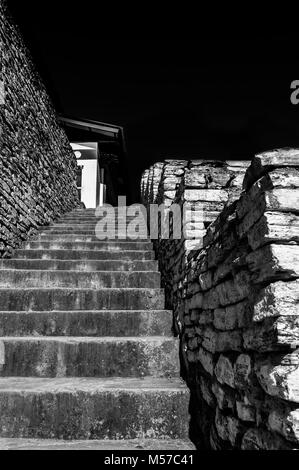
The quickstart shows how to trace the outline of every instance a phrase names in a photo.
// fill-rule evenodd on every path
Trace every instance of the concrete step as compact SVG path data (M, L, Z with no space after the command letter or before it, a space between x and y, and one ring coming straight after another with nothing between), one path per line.
M53 222L54 225L68 225L72 224L77 225L95 225L101 221L105 223L121 225L128 225L132 222L135 224L137 224L144 221L141 219L137 219L133 217L119 218L117 216L114 218L110 218L104 217L106 218L96 217L84 217L61 218Z
M84 378L10 378L0 378L0 437L21 438L88 439L136 439L148 437L152 439L188 439L188 414L189 392L180 379L154 379L153 377L141 379L112 378L108 379Z
M44 227L47 228L53 228L57 229L64 228L68 228L73 227L79 229L86 228L90 229L94 229L98 226L99 227L105 227L106 229L106 224L101 224L98 225L99 220L95 220L93 221L84 221L86 222L80 221L65 221L57 222L57 223L46 226ZM133 228L138 231L140 228L138 225L134 226L130 225L130 223L123 223L119 224L116 220L116 222L112 222L107 224L110 227L117 229L122 228L127 229L128 227ZM141 228L144 230L144 227Z
M65 220L67 219L57 221L54 223L50 225L46 226L47 227L53 227L57 228L64 227L71 227L69 226L81 228L86 226L87 227L96 227L96 225L102 220L100 219L94 218L93 220L91 219L87 220L73 219ZM106 222L110 225L117 227L121 226L123 227L127 227L129 226L131 221L129 220L125 221L120 221L112 219L110 220L106 219L105 224ZM138 228L138 225L136 225L136 228Z
M109 238L104 240L97 238L95 233L88 234L64 233L60 233L56 234L49 231L48 233L42 233L33 241L52 242L65 242L72 243L76 242L83 243L105 243L104 247L108 246L114 248L132 249L136 249L149 250L154 248L152 244L148 239L147 241L133 240L128 238L124 239L113 239Z
M103 210L99 211L95 209L91 209L91 210L87 209L83 211L72 211L62 215L60 216L63 217L75 216L82 217L90 217L94 216L98 217L109 216L111 217L113 213L114 214L122 216L126 215L129 217L133 217L135 216L135 212L129 211L122 211L124 210L118 211L118 208L114 208L112 212L111 210L105 211Z
M177 377L179 373L179 358L178 339L160 336L154 337L49 337L28 337L0 337L2 352L2 364L0 372L0 376L47 377L142 377L146 376L157 377Z
M70 223L71 221L75 223L78 221L78 223L84 223L89 222L93 224L99 222L100 220L118 222L122 223L126 222L129 223L133 221L138 223L139 218L137 219L134 217L129 216L125 217L118 217L118 215L115 215L115 217L106 217L86 216L82 217L80 216L76 216L72 215L72 216L65 217L61 217L53 222L56 224L57 223L62 223L65 221L66 223Z
M76 271L88 272L95 271L108 271L131 272L149 271L156 272L158 271L158 261L136 260L127 261L123 260L57 260L35 259L0 259L0 269L37 270L53 270Z
M0 312L0 336L7 336L87 336L91 337L106 336L120 336L124 337L137 336L173 336L171 329L173 315L171 311L163 310L112 310L90 311L77 311L12 311Z
M153 251L129 250L119 251L97 250L67 250L61 249L57 250L53 249L16 249L13 254L14 258L23 259L33 259L50 260L54 259L63 260L116 260L129 262L135 260L154 260L155 255Z
M78 250L82 251L86 250L109 251L134 251L138 250L143 251L152 251L152 243L136 242L118 242L114 241L110 242L109 240L105 241L81 242L69 241L57 241L53 240L49 241L41 241L37 240L37 241L28 242L24 243L24 249L53 250Z
M113 272L105 271L89 272L67 271L30 270L0 269L0 288L21 287L34 287L46 288L55 287L66 287L88 289L117 288L120 286L123 288L159 288L161 285L161 277L159 272Z
M90 208L86 209L76 209L66 213L61 216L71 215L75 214L76 215L83 216L90 215L94 215L99 212L97 209L93 208ZM116 214L120 213L121 214L125 213L131 216L136 212L128 208L125 211L122 207L119 211L119 206L115 206L117 207L114 207L112 212ZM103 213L103 214L107 213L110 214L111 212L111 207L108 207L107 210L103 208L99 211Z
M58 288L47 289L33 288L24 289L18 288L12 288L8 289L0 289L0 303L2 311L12 311L26 310L30 311L67 310L101 310L105 309L110 310L164 310L165 306L164 293L164 289L102 289L98 290L92 289L80 289Z
M38 232L41 234L54 234L85 235L96 235L95 227L89 229L85 229L83 224L82 228L74 228L70 226L63 228L51 228L53 227L46 228L42 227L44 228ZM135 235L123 230L118 231L116 228L115 233L115 237L111 240L127 241L132 241L132 235L135 236ZM150 238L144 238L142 233L139 239L139 232L138 237L137 241L144 242L151 242Z
M165 451L163 450L182 451L194 451L195 447L190 440L185 439L132 439L122 440L118 439L112 440L95 440L91 439L83 440L71 440L71 441L55 439L27 439L17 438L13 439L3 438L0 441L0 450L71 450L97 450L104 451L111 450L116 452L119 451L129 451L133 450L137 451L148 450L146 451L157 450Z

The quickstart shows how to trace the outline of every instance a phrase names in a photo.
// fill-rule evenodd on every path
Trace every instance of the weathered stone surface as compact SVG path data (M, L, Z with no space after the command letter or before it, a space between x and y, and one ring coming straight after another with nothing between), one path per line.
M242 441L242 450L291 450L292 446L287 444L284 440L279 438L278 436L263 429L259 428L252 428L247 431L244 435Z
M234 376L234 369L232 364L228 357L226 357L222 355L220 355L219 359L215 367L215 374L218 380L221 384L226 384L233 388L235 387Z
M188 391L180 381L170 382L166 379L125 379L113 378L98 380L91 378L57 378L53 379L41 378L10 378L1 378L0 389L0 431L1 437L31 437L65 439L89 439L92 433L94 438L102 439L163 438L167 435L174 439L183 435L187 437L188 431L185 419L188 403ZM165 413L169 415L169 419L165 419ZM112 417L115 412L117 418Z
M248 304L247 300L234 304L226 307L226 318L231 320L227 320L226 323L228 322L229 326L233 321L239 328L246 327L249 321L248 316L247 310L248 312Z
M261 323L258 323L248 329L243 333L244 345L246 349L262 352L269 351L273 351L284 348L288 350L290 346L294 348L299 346L299 316L282 316L280 317L267 319Z
M46 225L61 214L70 210L79 203L76 181L77 166L76 159L66 135L58 123L56 115L46 90L36 70L28 52L18 31L7 14L5 5L1 1L0 10L0 19L1 65L2 69L1 78L5 88L0 111L1 148L0 167L0 256L10 256L13 248L17 247L23 241L33 236L38 226Z
M223 440L222 442L217 433L217 431L215 425L213 424L210 429L210 433L209 438L210 436L209 444L210 442L210 448L213 450L222 450L223 448Z
M212 391L217 401L218 407L222 410L229 409L233 410L235 403L235 395L233 391L227 387L224 387L220 385L217 381L214 381L212 385Z
M239 351L241 348L242 337L241 332L237 331L227 332L218 332L210 327L201 327L200 335L202 342L203 347L212 353L219 352L223 352L231 350L234 351Z
M186 240L184 241L184 245L186 252L194 250L197 250L202 248L203 244L202 238L198 239L192 240Z
M252 370L251 359L249 355L245 354L240 354L237 359L234 365L234 379L236 387L242 389L246 388L248 385L248 381Z
M120 439L114 440L103 439L103 440L94 439L78 440L46 439L4 438L0 438L0 451L7 450L14 451L18 450L25 451L40 451L44 450L49 451L60 451L64 450L71 451L78 450L85 451L89 450L98 451L124 451L128 452L133 450L146 450L150 451L155 450L170 450L174 451L189 450L196 450L190 440L168 439L145 439L121 440ZM127 462L126 457L124 457L124 462Z
M249 254L246 259L247 260L249 269L255 273L253 277L254 282L260 282L271 281L284 278L289 279L299 277L299 246L295 245L278 245L274 244L272 245L268 245Z
M299 314L298 307L299 309L299 280L293 280L295 281L283 282L279 281L271 284L259 292L257 296L252 300L253 316L253 321L257 322L269 317L286 316L298 316Z
M226 186L232 177L225 167L197 166L186 171L184 176L186 188L211 188L209 189L218 188L222 188Z
M204 190L187 189L186 191L185 189L184 197L186 201L194 201L199 202L197 201L218 202L223 203L227 201L228 197L228 195L227 191L223 190L204 189Z
M215 327L216 328L220 330L232 330L238 326L238 318L236 309L232 308L233 307L227 308L218 308L214 310L214 318L213 323Z
M217 336L216 345L215 351L219 352L234 351L240 351L242 348L242 336L241 332L237 330L238 331L229 331L217 332Z
M236 274L233 281L229 280L216 286L216 292L218 293L219 303L220 305L224 306L232 304L239 302L248 296L250 292L249 286L250 284L249 279L250 277L248 272L244 271L240 271L240 272Z
M257 377L262 387L269 395L287 400L291 402L299 403L299 363L298 352L282 357L280 356L258 361L255 367Z
M236 304L230 305L225 308L218 308L214 310L214 320L213 322L216 329L225 331L229 330L233 330L238 327L241 328L247 325L248 322L246 314L247 310L247 302L243 301Z
M217 308L220 304L219 297L217 290L214 286L213 288L212 288L208 291L203 293L202 307L205 309L213 309Z
M200 378L200 387L203 399L205 400L210 407L215 407L215 398L209 387L209 383L202 375Z
M279 409L271 411L268 418L268 426L271 431L277 432L287 439L294 442L298 442L299 436L299 409L292 410L288 408L284 410Z
M297 167L276 168L265 175L265 177L269 182L269 186L273 187L286 188L290 188L294 189L299 188L299 162Z
M205 327L207 328L203 328L203 330L201 334L202 338L202 344L205 349L212 353L215 353L217 348L217 332L211 328L209 327Z
M189 393L179 377L178 339L173 338L171 331L172 312L155 311L150 308L156 301L164 303L163 290L152 290L148 287L155 281L157 265L135 260L135 256L146 248L152 256L152 246L148 241L136 242L108 240L101 242L88 242L89 235L83 233L71 240L62 230L58 243L66 244L67 250L62 250L65 260L51 260L53 270L48 271L50 261L44 258L44 250L54 251L57 244L54 238L41 244L35 254L39 259L13 259L0 264L1 305L0 324L0 354L0 436L14 438L90 439L155 439L186 439L188 435L188 415ZM138 308L137 294L143 306L149 300L147 313ZM109 255L108 263L104 261L105 271L100 259L102 250ZM134 261L123 264L128 250ZM86 261L89 251L94 253L94 262ZM186 332L192 340L197 339L187 327ZM74 253L80 253L80 262L74 261ZM118 260L120 270L111 271ZM71 217L65 224L74 227ZM83 221L89 212L82 211ZM115 253L114 261L110 261L111 253ZM87 244L87 251L79 249ZM30 244L24 251L31 252ZM79 212L75 211L76 218L80 219ZM69 241L63 242L63 235ZM140 266L141 272L135 271Z
M209 324L213 322L213 311L211 310L192 310L191 316L191 320L196 322L201 325L202 324L207 325L205 324Z
M199 275L199 283L202 290L203 291L209 290L212 287L213 283L213 276L211 271L207 271Z
M226 416L217 408L216 412L215 423L219 436L225 441L229 441L233 447L235 445L237 437L241 430L241 426L239 420L231 416Z
M232 249L232 250L226 258L222 261L220 263L217 267L214 273L213 280L214 284L220 283L223 279L227 277L232 273L234 273L241 268L247 268L246 256L249 251L241 244Z
M266 210L273 211L281 211L288 212L294 210L299 211L299 200L298 191L294 189L278 188L265 193L265 200Z
M186 307L187 311L191 309L197 309L202 307L203 303L203 294L200 292L196 293L198 294L193 295L191 299L186 300Z
M256 413L254 407L246 404L242 402L238 401L236 403L236 407L238 416L242 421L251 422L255 422Z
M200 347L198 351L198 359L201 364L206 371L211 375L213 374L214 368L214 362L213 355L211 354L203 348Z
M155 377L177 377L179 372L178 345L173 338L159 337L152 339L148 337L123 338L105 337L69 337L65 336L61 338L47 337L1 337L0 341L4 343L5 355L5 361L0 376L39 377L140 377L148 376Z
M299 149L277 149L277 150L266 152L256 155L252 161L250 166L247 170L244 178L243 187L244 190L248 190L253 183L262 176L266 173L276 168L287 167L299 167Z
M249 230L248 235L248 240L250 247L254 250L265 244L274 242L279 243L299 243L298 222L298 216L294 216L288 217L290 224L288 225L275 225L276 214L270 213L265 213L257 223Z
M241 222L242 231L244 232L261 216L263 212L270 211L287 211L298 210L298 188L297 184L298 174L298 170L293 170L293 173L296 172L296 176L284 175L283 184L280 184L279 175L276 174L274 179L274 174L269 173L259 180L255 182L248 192L242 194L242 195L237 203L236 211L239 219L245 218Z
M189 383L201 383L197 390L194 406L199 435L206 436L209 428L209 440L204 443L214 449L242 448L247 449L278 449L299 448L295 415L289 418L297 402L298 386L297 369L299 362L290 352L299 346L298 300L299 244L299 151L284 150L280 152L265 153L259 163L257 157L249 167L247 162L215 162L201 160L188 163L176 193L176 202L194 210L191 228L202 222L207 234L188 251L183 248L185 242L158 244L158 253L168 288L170 305L174 306L176 314L181 320L182 344L187 350L186 376ZM241 182L246 166L251 179L241 194ZM183 226L190 227L185 220ZM286 405L281 411L282 401Z

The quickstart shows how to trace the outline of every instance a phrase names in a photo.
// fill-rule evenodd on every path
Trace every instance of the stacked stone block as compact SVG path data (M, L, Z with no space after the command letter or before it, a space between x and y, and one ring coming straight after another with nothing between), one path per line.
M155 201L158 205L163 204L168 208L174 203L180 206L182 216L181 223L180 238L173 237L172 214L170 214L170 239L163 239L159 229L159 240L154 244L161 264L162 280L167 293L168 308L174 308L175 318L174 324L176 331L180 330L183 312L181 308L182 300L186 295L186 284L187 280L185 274L188 255L202 248L202 242L208 226L218 215L226 204L239 196L242 188L242 181L249 162L243 161L220 161L198 160L187 161L175 160L165 160L162 172L155 172L155 164L150 170L145 172L144 178L149 180L148 187L152 185L154 179L154 186L159 188L156 198L151 197L150 191L144 190L142 200L149 205ZM189 217L184 219L184 207L187 211Z
M78 202L78 194L76 186L76 160L65 133L58 124L55 112L45 88L33 64L19 32L7 13L5 3L0 1L0 44L1 62L0 79L2 86L0 109L0 248L0 256L8 256L13 248L35 233L38 227L48 223L64 212L71 210Z
M165 250L159 266L165 266L169 286L173 286L171 301L175 311L181 342L182 373L191 390L192 438L199 448L226 449L299 449L299 316L298 301L299 245L299 149L283 149L256 155L245 175L242 193L238 199L238 191L234 192L220 214L209 226L203 240L203 247L169 259ZM202 183L204 179L200 171L196 170L198 180ZM177 265L182 270L183 280L178 278ZM184 176L185 181L189 178L188 169ZM179 197L184 197L182 190Z

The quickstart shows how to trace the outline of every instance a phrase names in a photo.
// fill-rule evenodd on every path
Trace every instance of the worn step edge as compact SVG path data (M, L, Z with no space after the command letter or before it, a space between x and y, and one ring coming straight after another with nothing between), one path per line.
M73 260L62 260L34 259L9 258L5 259L0 259L0 269L36 270L51 270L85 272L99 272L97 271L108 272L144 272L149 271L154 272L158 272L158 261L154 260L79 260L81 259Z
M165 306L164 290L155 288L108 288L94 289L64 288L55 287L51 288L12 288L0 289L0 304L3 311L27 309L31 311L42 310L101 310L106 308L110 310L120 309L125 310L163 310Z
M53 378L49 379L12 377L0 379L0 437L6 437L73 439L114 439L159 438L188 439L189 417L188 409L189 397L189 392L185 384L179 379L155 379L149 376L143 379L129 378L112 378L106 379L84 378Z
M23 249L16 249L13 254L14 258L21 259L45 259L76 260L74 259L83 260L95 260L99 261L103 260L112 261L117 259L122 260L155 260L155 255L154 251L132 250L111 251L107 250L82 250L60 249Z
M50 241L42 240L34 240L29 242L25 242L23 246L24 249L53 249L79 250L88 251L86 250L95 251L93 250L102 251L144 251L142 252L151 251L153 249L151 244L144 243L145 246L134 242L110 242L109 240L105 241L91 241L93 242L85 241L62 241L48 240Z
M79 238L86 242L94 242L115 244L139 244L142 246L152 246L151 242L148 238L147 240L143 239L135 238L131 237L117 238L98 238L95 233L69 233L65 232L59 233L53 233L49 230L48 232L40 233L37 238L32 241L47 241L48 238L50 242L53 240L58 240L59 238L63 238L67 241L71 241L75 238Z
M66 337L49 337L45 336L37 337L6 337L1 336L0 341L3 352L2 365L0 376L49 377L140 377L146 376L157 377L177 377L179 373L179 363L178 340L173 337L158 336L138 337Z
M0 334L3 336L75 336L124 336L173 336L171 329L173 316L172 311L166 310L101 310L87 311L81 310L67 311L59 311L37 311L33 312L21 311L0 311Z
M190 440L176 439L152 439L104 440L70 440L72 441L50 439L0 438L0 450L83 450L111 450L116 451L120 450L127 451L134 450L138 451L147 450L174 450L178 451L195 450L194 446Z
M134 271L130 272L120 271L90 271L86 272L66 270L28 270L6 269L1 268L0 271L0 288L20 287L33 288L42 287L46 288L55 287L86 288L96 289L107 288L117 288L120 286L123 288L159 288L161 285L161 276L159 272L143 271Z

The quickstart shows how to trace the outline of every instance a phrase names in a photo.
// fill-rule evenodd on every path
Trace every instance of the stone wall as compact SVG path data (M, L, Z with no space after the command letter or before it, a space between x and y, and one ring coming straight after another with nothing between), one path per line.
M159 240L154 242L160 264L163 284L167 292L167 306L175 309L175 317L180 323L180 299L183 292L182 287L189 253L202 248L203 237L209 224L215 220L227 202L236 199L240 194L244 175L249 162L239 161L219 161L197 160L188 161L178 160L165 160L164 162L153 165L150 169L145 171L141 183L141 200L146 206L151 203L164 204L166 208L175 203L182 207L192 210L191 216L188 220L182 218L180 239L172 240L163 240L159 226Z
M58 124L55 112L45 88L34 66L18 30L10 18L3 0L0 0L0 111L0 256L9 256L11 250L36 232L37 228L50 222L61 214L72 209L78 202L78 193L76 187L76 160L65 133Z
M179 248L181 240L159 240L155 242L168 299L168 308L173 308L175 315L175 332L180 335L182 374L191 391L191 438L199 448L226 449L299 449L299 280L299 150L283 149L256 155L245 173L243 188L241 184L246 164L231 168L229 161L221 167L216 162L202 162L197 166L187 163L176 190L173 201L191 201L203 206L202 222L210 225L199 225L193 248ZM209 197L202 198L199 187L205 184L208 173ZM237 175L226 181L229 172Z

